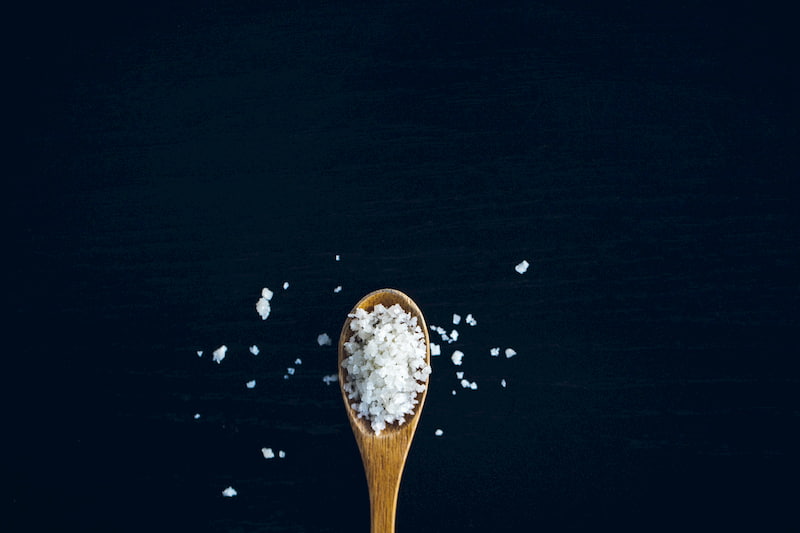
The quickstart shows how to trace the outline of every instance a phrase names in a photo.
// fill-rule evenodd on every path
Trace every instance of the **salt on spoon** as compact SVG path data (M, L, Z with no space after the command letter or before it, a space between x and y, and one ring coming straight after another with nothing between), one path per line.
M406 414L401 423L395 422L376 432L367 418L360 418L351 404L352 400L344 387L348 380L348 372L342 363L349 355L344 345L354 335L350 325L354 318L350 315L343 325L338 345L338 377L347 415L361 455L368 485L370 501L370 520L372 533L394 533L398 494L403 470L428 390L430 367L430 341L427 327L422 312L410 297L400 291L392 289L383 289L366 294L355 306L349 314L354 315L359 308L371 313L379 304L388 309L396 303L416 321L424 340L424 362L427 370L424 374L423 389L417 393L413 413Z

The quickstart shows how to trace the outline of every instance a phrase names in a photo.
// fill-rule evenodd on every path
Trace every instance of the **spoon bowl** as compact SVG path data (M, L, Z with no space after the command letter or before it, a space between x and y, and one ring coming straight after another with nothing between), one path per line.
M349 326L352 320L349 316L343 325L338 345L338 374L340 387L348 418L361 454L368 485L370 500L371 533L394 533L397 501L401 477L426 396L430 379L425 382L425 390L417 394L417 403L413 413L406 416L403 424L394 423L389 425L377 435L366 418L360 418L352 408L343 386L347 378L347 371L342 367L342 362L347 356L344 349L344 344L353 333ZM424 337L426 350L425 362L430 366L430 341L427 325L420 309L406 294L394 289L382 289L367 294L355 305L350 314L361 308L370 313L377 304L387 307L398 304L413 317L417 317L417 324L421 329Z

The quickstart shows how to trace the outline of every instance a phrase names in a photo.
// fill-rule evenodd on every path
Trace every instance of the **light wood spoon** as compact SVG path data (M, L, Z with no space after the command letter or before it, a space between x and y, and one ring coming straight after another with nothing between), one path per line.
M401 477L426 396L430 379L427 380L425 391L417 394L418 403L415 407L413 415L406 415L405 422L401 425L396 424L389 425L377 436L367 419L359 418L352 408L343 386L347 377L346 372L341 363L347 355L344 350L344 344L353 333L349 326L352 319L348 317L343 326L338 345L338 374L340 386L347 413L363 462L368 485L370 501L371 533L394 533L397 502ZM398 304L413 317L417 317L417 323L423 332L426 348L426 363L430 366L430 340L427 326L421 311L411 298L398 290L390 289L381 289L368 294L357 303L350 313L354 313L358 307L370 312L378 303L388 307Z

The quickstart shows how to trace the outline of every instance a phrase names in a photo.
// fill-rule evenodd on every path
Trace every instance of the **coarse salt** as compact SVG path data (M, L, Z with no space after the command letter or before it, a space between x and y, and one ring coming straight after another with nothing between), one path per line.
M256 380L251 380L246 383L246 387L249 389L253 389L256 385Z
M228 487L222 491L222 495L226 497L233 497L237 495L237 491L232 487L230 486Z
M452 322L454 325L458 325L461 321L461 316L457 314L454 313L453 315Z
M332 342L331 339L327 333L322 333L318 335L317 340L319 346L331 345Z
M249 350L253 355L257 355L261 352L260 351L257 345L253 345L251 346L250 346Z
M506 358L510 358L516 355L517 353L514 349L510 348L508 348L505 350L505 354Z
M265 459L271 459L275 457L275 455L272 449L273 448L267 448L265 447L261 449L262 454Z
M462 360L464 355L464 353L459 350L455 350L451 356L451 360L453 364L458 366L462 364Z
M217 362L219 364L225 358L227 350L228 349L226 345L222 345L213 352L213 361Z
M526 260L524 260L515 266L515 270L520 274L524 274L528 269L530 265Z
M273 296L273 292L269 289L265 287L262 290L261 296L256 304L256 309L262 320L266 320L269 315L271 310L270 301Z
M431 356L439 356L441 353L441 349L439 345L434 343L430 343L430 348Z
M435 431L435 435L438 436L442 436L443 434L443 430L439 429L436 429Z
M414 413L414 406L420 402L415 398L427 388L425 384L432 370L426 362L426 350L425 339L417 320L397 303L388 308L378 303L371 312L359 308L347 316L351 319L349 326L353 334L344 344L344 351L348 355L341 363L347 374L343 387L353 409L359 418L366 418L377 435L391 423L404 423L406 415Z

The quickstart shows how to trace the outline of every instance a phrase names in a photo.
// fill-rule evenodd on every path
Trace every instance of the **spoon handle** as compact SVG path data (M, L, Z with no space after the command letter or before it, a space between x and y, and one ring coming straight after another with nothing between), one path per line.
M381 445L369 446L375 442L363 442L362 454L369 491L370 501L371 533L394 533L399 487L411 439L405 438L404 431L387 437Z

